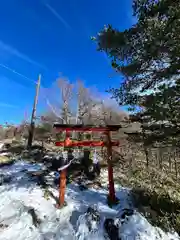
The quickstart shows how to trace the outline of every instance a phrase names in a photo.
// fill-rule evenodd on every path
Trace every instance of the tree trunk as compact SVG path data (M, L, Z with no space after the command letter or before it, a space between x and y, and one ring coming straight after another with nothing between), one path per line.
M177 158L176 149L174 152L174 162L175 168L176 180L178 176L178 169L177 162Z
M172 168L171 156L171 152L168 152L168 157L169 169L170 173Z

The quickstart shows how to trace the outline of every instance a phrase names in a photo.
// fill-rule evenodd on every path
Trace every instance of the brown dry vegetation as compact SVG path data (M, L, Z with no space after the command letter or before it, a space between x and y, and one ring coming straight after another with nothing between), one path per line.
M156 226L159 226L168 231L173 229L180 234L180 155L179 148L171 146L163 146L159 147L151 146L147 147L148 157L148 166L147 163L147 157L142 143L138 143L127 141L127 138L121 141L123 145L114 151L114 174L115 182L119 183L123 186L126 186L132 188L132 194L135 206L143 214L148 218L150 222Z

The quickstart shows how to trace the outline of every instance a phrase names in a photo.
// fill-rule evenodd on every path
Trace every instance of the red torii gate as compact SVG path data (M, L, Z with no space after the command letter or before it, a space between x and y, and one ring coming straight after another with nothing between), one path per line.
M113 171L112 160L112 146L119 146L119 142L117 141L111 141L111 136L110 132L113 131L118 131L121 127L121 125L111 125L101 126L95 127L97 126L79 124L74 125L70 124L60 124L56 123L58 124L54 124L54 128L55 128L57 132L62 131L66 131L66 136L64 141L57 141L55 145L58 146L72 147L79 146L88 146L92 147L103 146L107 147L108 167L109 192L109 199L112 204L116 202L116 199L114 185ZM106 141L86 141L88 140L80 141L74 141L70 140L69 133L72 131L79 131L83 132L87 131L96 132L101 132L106 135ZM62 169L60 176L59 197L59 207L61 207L64 205L64 201L66 185L66 169L64 169L63 171Z

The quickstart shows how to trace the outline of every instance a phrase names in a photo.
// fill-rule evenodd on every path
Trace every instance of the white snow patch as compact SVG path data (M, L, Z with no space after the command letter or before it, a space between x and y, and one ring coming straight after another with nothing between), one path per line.
M4 145L4 143L0 142L0 149L1 151Z
M106 203L107 191L105 188L100 190L90 189L86 191L80 191L78 185L74 184L68 185L66 192L66 200L68 204L67 206L60 210L55 208L53 199L45 200L43 190L34 183L29 182L25 172L25 169L29 171L42 169L42 165L37 164L32 165L22 161L10 166L1 168L0 173L12 176L14 180L8 184L0 186L0 240L10 240L14 239L21 240L72 240L86 240L95 239L101 240L108 239L104 237L103 223L103 219L110 217L118 217L123 208L131 207L131 203L128 198L129 190L118 186L116 187L117 195L120 201L120 204L112 209L108 207ZM137 212L132 217L121 226L119 231L122 240L129 239L158 240L162 239L167 240L175 240L179 239L178 234L166 234L161 229L151 226L145 218ZM96 204L98 210L101 214L101 222L98 227L94 222L93 227L94 230L90 232L84 220L84 214L88 207ZM34 226L32 217L28 212L28 208L33 208L41 222L38 227ZM51 190L54 195L58 196L58 191L53 188Z

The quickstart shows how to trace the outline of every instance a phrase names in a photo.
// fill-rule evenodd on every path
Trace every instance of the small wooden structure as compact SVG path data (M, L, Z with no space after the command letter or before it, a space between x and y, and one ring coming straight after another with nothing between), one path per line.
M111 125L101 126L95 127L97 126L78 124L79 125L65 124L54 124L54 128L55 128L57 132L62 131L66 131L66 136L65 141L59 142L61 141L56 141L56 146L74 147L77 146L91 146L89 147L105 146L107 147L108 167L109 192L109 199L111 203L115 203L116 201L115 191L114 186L113 171L112 160L112 146L118 146L119 142L116 141L112 142L111 139L111 131L118 131L121 127L121 125ZM87 140L81 141L74 141L70 140L69 135L70 131L88 132L86 131L97 132L101 132L106 135L106 141L91 141ZM64 201L66 185L66 169L65 169L61 171L60 176L59 198L59 204L61 208L64 204Z

